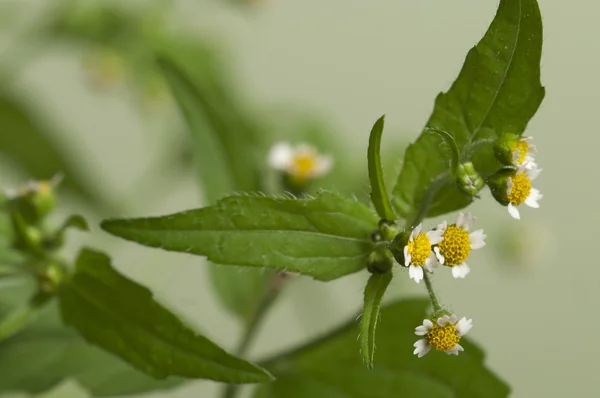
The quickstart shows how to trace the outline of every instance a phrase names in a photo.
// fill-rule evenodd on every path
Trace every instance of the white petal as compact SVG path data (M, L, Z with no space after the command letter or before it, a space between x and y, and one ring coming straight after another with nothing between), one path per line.
M479 249L484 247L485 245L485 240L486 236L483 231L483 229L479 229L469 234L470 242L470 248L473 249Z
M421 325L415 328L415 335L417 335L421 336L426 335L429 331L424 327L426 326Z
M456 225L461 228L463 227L465 220L465 214L461 212L460 212L457 218Z
M440 248L436 246L434 249L435 254L438 260L439 264L443 265L445 261L445 259L443 255L441 253L439 249Z
M333 159L331 155L324 155L318 157L316 163L315 168L313 173L313 177L318 177L323 175L327 173L332 168L333 164Z
M432 230L427 232L427 235L430 241L431 246L432 245L435 245L439 243L443 240L442 234L444 234L442 232L436 229L437 230Z
M520 138L520 141L525 142L529 142L533 140L533 137L531 136L525 136Z
M441 223L437 225L436 230L440 231L440 235L443 235L447 228L447 221L445 220Z
M422 228L422 222L415 227L411 233L411 237L415 237L421 232Z
M423 324L428 330L431 330L433 328L433 324L431 320L429 319L424 319Z
M466 319L466 317L463 317L458 323L456 326L458 335L462 337L463 336L470 331L473 326L472 323L472 319Z
M285 142L281 142L273 146L270 151L268 160L271 167L278 170L288 170L291 164L293 156L293 149L289 144Z
M4 194L7 198L8 199L13 199L17 197L18 195L18 190L14 188L8 188L4 189Z
M460 264L452 267L452 273L454 278L464 278L469 274L470 270L469 266L465 263L464 262Z
M540 192L540 191L534 188L532 188L528 196L525 201L525 204L533 208L539 208L538 200L540 200L543 196Z
M437 267L437 260L434 253L432 251L429 256L426 260L424 266L429 272L433 272L433 267Z
M456 314L455 316L454 314L449 317L449 323L451 324L455 324L457 323L457 319Z
M415 350L413 352L414 355L418 355L418 358L420 358L429 352L431 348L426 339L421 339L414 343Z
M507 189L506 194L509 195L510 195L513 184L512 182L512 178L510 176L507 180Z
M511 216L515 219L520 219L520 214L518 208L514 204L510 203L509 203L508 207L508 211Z
M539 176L543 169L540 169L536 167L531 167L533 168L528 168L526 172L529 179L532 181L534 180Z
M409 276L410 278L415 280L416 283L419 283L423 278L423 270L421 266L415 265L410 265L409 268Z
M456 345L456 346L446 351L446 353L450 355L450 354L457 355L458 355L459 352L464 351L463 347L459 344Z
M408 246L405 246L404 249L404 253L405 263L404 265L408 267L410 264L411 258L411 254L408 253Z
M443 315L443 316L437 319L436 323L441 327L442 327L446 326L449 322L450 317L447 315Z

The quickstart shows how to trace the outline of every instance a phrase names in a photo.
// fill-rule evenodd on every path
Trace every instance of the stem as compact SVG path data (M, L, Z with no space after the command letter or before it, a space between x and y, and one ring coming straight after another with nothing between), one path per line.
M441 305L440 305L438 300L433 289L431 282L428 275L426 271L424 271L424 278L425 284L429 294L430 299L436 313L442 310Z
M259 327L268 311L281 292L285 281L288 277L285 272L278 272L271 280L268 288L264 293L254 313L247 323L244 333L235 352L236 355L241 357L245 355L258 331ZM240 386L235 384L228 384L222 393L222 398L232 398L236 397Z

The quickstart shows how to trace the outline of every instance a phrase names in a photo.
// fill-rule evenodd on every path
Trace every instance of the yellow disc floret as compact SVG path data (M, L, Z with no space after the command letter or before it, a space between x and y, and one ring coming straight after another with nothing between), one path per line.
M511 178L512 184L508 197L509 202L514 204L519 205L525 201L529 195L531 190L531 179L523 172L517 174Z
M411 264L424 265L427 259L431 253L431 244L429 238L426 233L419 233L413 240L408 242L407 246L408 248L408 252L411 256Z
M440 351L447 351L451 349L457 345L461 337L458 335L457 330L455 325L450 323L445 325L443 327L434 322L431 330L427 333L426 338L430 346L431 346Z
M515 160L517 160L517 164L522 164L525 160L527 153L529 149L529 143L526 141L522 140L515 144L512 149L513 153L519 150L519 157Z
M294 176L295 177L302 180L308 178L314 171L316 167L317 160L315 155L311 153L303 153L296 155L293 159L292 164L292 168Z
M463 263L467 258L470 252L470 241L469 234L464 229L454 225L450 225L443 234L443 240L438 245L440 252L445 258L445 264L451 266Z

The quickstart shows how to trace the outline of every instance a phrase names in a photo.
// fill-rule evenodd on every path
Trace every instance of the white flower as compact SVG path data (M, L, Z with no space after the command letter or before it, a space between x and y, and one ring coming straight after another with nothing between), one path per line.
M435 229L427 232L428 233L421 232L422 224L420 224L412 230L407 243L404 249L404 256L405 266L409 268L409 277L418 283L424 278L423 269L424 266L429 272L433 271L432 267L436 265L435 255L432 250L432 246L442 241L441 233Z
M485 247L485 235L483 229L476 230L470 233L468 232L476 219L469 213L459 213L456 224L448 226L445 220L435 229L442 235L442 240L434 249L437 259L440 264L452 267L452 273L455 278L464 278L471 271L465 260L469 257L470 251Z
M439 317L435 323L428 319L424 319L423 324L415 328L415 334L419 336L426 336L414 343L415 350L412 353L420 358L429 352L432 347L438 350L451 354L458 355L459 352L464 350L462 346L458 344L460 340L472 327L472 319L467 320L464 316L458 323L456 315L445 315Z
M509 202L508 207L508 211L511 216L516 219L520 219L520 214L517 207L523 203L532 208L539 208L539 204L538 202L543 196L538 189L533 188L531 182L538 177L542 170L538 168L536 162L527 162L520 165L516 173L513 177L509 177L507 181L507 197Z
M281 142L274 145L271 149L269 155L269 165L274 169L282 171L294 178L301 181L317 178L327 173L331 168L333 164L333 158L329 155L319 155L315 148L306 144L300 144L293 148L289 143Z
M527 137L521 137L517 143L512 148L513 162L517 167L525 163L533 161L537 150L536 146L534 144L530 144L534 137L529 136Z

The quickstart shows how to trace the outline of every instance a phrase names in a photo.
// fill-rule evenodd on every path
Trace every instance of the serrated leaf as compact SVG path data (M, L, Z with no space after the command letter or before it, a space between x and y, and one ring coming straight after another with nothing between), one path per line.
M52 388L66 379L74 379L94 397L105 397L118 395L135 394L170 388L181 383L183 379L171 378L164 380L156 380L138 371L122 360L84 341L77 332L62 325L59 316L56 302L52 302L40 310L35 320L16 335L0 343L0 394L11 392L26 392L32 394L37 394ZM21 283L0 287L0 317L4 317L15 309L14 304L27 299L34 291L34 287Z
M105 220L101 225L104 230L116 236L148 246L206 256L210 260L218 264L273 268L308 275L320 280L332 280L365 268L368 255L374 246L369 237L378 222L376 215L362 203L340 195L325 192L315 198L305 199L276 198L255 196L234 196L223 199L213 206L160 217L146 218Z
M392 279L392 272L388 272L383 274L376 273L371 275L365 288L363 310L361 315L360 330L361 354L368 368L373 368L373 364L376 341L375 336L376 329L380 314L381 301L388 286Z
M58 173L63 173L65 177L60 187L77 196L95 208L106 210L114 207L92 188L86 177L81 175L78 168L65 155L64 151L53 139L46 126L34 117L33 113L20 101L6 93L0 93L0 122L3 132L0 136L0 155L6 156L25 172L35 179L49 179Z
M460 74L448 92L438 95L433 112L425 128L443 129L453 136L461 152L462 162L472 158L477 171L483 174L489 174L500 167L490 150L494 139L504 132L522 134L544 98L544 90L540 82L540 66L542 43L542 22L537 2L533 0L501 0L497 13L484 37L468 54ZM421 212L425 216L435 216L462 208L470 203L471 199L461 194L449 176L449 155L441 137L424 133L406 151L405 160L394 191L392 201L395 208L402 216L418 219L415 214Z
M234 383L247 383L264 382L270 380L270 375L261 368L227 353L205 337L191 330L169 311L153 300L150 290L122 276L113 269L107 256L85 248L78 257L76 273L61 285L59 296L62 316L65 323L76 328L87 340L122 358L138 369L156 378L164 378L168 376L179 376L189 378L203 378Z
M404 300L381 308L382 321L377 330L378 356L373 369L366 369L356 347L356 335L358 326L354 320L335 332L272 360L265 361L264 366L271 370L277 378L275 382L259 386L253 398L308 398L315 397L348 398L395 398L399 397L422 398L443 398L450 397L473 398L500 398L509 396L510 388L483 364L483 352L466 338L462 338L460 343L465 349L457 356L451 356L433 350L423 358L418 358L412 354L413 344L419 337L414 335L414 328L422 323L428 304L427 300Z
M368 152L368 165L369 177L371 188L371 200L380 217L389 221L396 221L396 216L392 208L385 185L381 163L380 149L381 141L384 125L384 115L377 120L372 129L370 134Z

